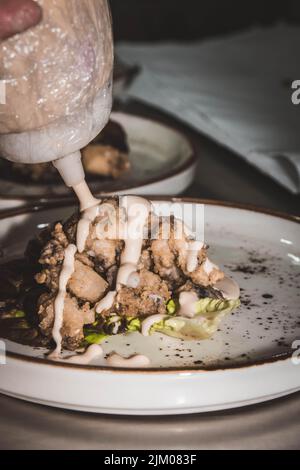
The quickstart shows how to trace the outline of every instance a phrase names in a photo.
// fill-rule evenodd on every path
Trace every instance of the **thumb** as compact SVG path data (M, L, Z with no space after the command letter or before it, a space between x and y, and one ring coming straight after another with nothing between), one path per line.
M42 17L42 9L34 0L0 0L0 41L6 39L15 34L20 33L38 24Z

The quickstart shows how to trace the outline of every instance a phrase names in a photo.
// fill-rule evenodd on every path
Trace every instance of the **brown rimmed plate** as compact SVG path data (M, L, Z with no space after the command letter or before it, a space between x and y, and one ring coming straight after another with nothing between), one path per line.
M151 367L147 369L116 369L105 366L105 358L88 366L76 366L52 363L45 359L46 351L27 347L7 341L1 344L6 348L6 365L1 365L0 389L3 393L23 399L53 406L79 410L120 414L179 414L215 410L247 405L268 400L300 390L300 332L299 303L300 259L299 246L300 228L298 219L289 216L205 201L205 237L211 248L211 257L239 282L242 289L242 306L222 323L219 331L209 340L184 342L155 334L147 339L138 334L114 337L103 344L106 353L113 351L128 356L134 353L147 354L151 360ZM28 240L41 228L55 220L66 218L72 211L72 207L54 207L31 211L22 209L8 214L1 221L1 248L4 260L21 254ZM163 203L165 212L172 201L168 198L154 201L159 208ZM203 203L203 201L174 199L187 205ZM186 223L191 224L191 220L184 219Z

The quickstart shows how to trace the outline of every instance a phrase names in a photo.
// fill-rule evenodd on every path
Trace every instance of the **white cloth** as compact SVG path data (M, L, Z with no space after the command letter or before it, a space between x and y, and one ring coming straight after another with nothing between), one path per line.
M231 36L189 44L161 44L154 45L121 43L117 48L118 57L130 64L139 64L142 68L142 72L128 90L127 95L160 108L174 115L229 148L294 193L300 193L300 105L292 104L292 82L300 79L300 28L279 25L271 28L253 30Z

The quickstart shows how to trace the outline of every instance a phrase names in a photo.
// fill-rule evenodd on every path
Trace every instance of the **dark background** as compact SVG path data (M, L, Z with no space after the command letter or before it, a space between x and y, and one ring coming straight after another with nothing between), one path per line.
M114 24L115 40L146 41L171 40L192 40L238 30L255 24L262 25L268 25L279 21L300 22L300 0L179 0L110 0Z
M282 22L300 24L300 0L172 0L110 0L113 19L114 33L116 41L142 41L146 42L169 41L190 41L234 32L255 26L267 26ZM229 201L237 203L245 203L300 215L300 195L294 195L227 149L217 144L203 135L178 122L177 128L188 136L193 142L199 161L195 182L184 195L188 196ZM132 100L121 110L160 120L169 125L174 125L173 118ZM211 185L211 174L219 183Z

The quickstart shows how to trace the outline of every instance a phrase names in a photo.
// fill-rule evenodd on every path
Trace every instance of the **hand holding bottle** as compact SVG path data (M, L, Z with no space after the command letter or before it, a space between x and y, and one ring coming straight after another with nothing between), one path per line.
M23 32L39 23L42 17L42 10L36 2L32 0L0 0L0 41L8 38L16 34Z

